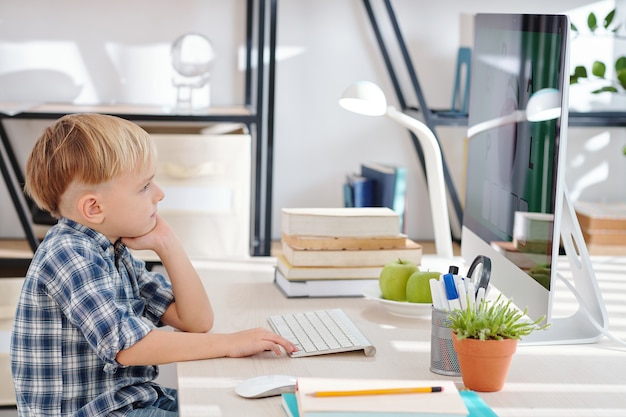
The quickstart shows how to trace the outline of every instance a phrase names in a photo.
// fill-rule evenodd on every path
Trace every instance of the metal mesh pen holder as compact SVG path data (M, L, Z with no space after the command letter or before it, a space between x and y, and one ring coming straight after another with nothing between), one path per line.
M448 312L432 308L431 353L431 362L430 371L439 374L449 376L461 376L457 355L453 347L452 334L450 327L450 321L448 318Z

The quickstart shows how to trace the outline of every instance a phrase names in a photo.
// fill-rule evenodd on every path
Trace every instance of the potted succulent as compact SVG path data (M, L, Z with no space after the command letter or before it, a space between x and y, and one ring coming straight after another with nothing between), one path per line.
M476 391L489 392L498 391L502 389L509 369L512 357L516 350L518 340L536 330L544 330L549 324L542 324L544 316L532 322L526 318L527 310L521 311L511 304L511 300L505 301L499 296L495 301L483 300L475 306L468 305L465 309L451 311L449 317L454 349L456 351L463 382L466 388Z

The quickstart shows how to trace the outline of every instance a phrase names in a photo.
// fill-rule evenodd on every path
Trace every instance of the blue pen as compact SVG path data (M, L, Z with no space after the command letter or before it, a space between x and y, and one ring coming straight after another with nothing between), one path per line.
M459 298L456 286L456 283L453 274L448 273L448 274L443 275L444 285L445 283L446 294L449 306L451 310L461 309L461 305L459 301Z

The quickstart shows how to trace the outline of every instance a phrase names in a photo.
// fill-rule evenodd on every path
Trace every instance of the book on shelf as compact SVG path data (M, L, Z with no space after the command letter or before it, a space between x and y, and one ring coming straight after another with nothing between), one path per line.
M283 208L281 212L281 232L288 235L339 237L397 236L399 232L399 215L389 208L381 207L357 208L353 207L343 208Z
M405 246L397 248L385 249L349 250L302 250L293 248L282 240L282 253L287 262L294 266L342 266L346 267L351 266L382 266L396 259L404 259L414 262L419 265L421 262L422 248L419 244L409 239L405 239Z
M354 417L358 416L377 417L398 415L404 417L423 417L428 416L465 417L470 413L453 381L443 380L416 380L331 378L299 377L297 384L298 388L294 395L297 408L293 410L294 400L288 398L283 400L284 406L290 409L292 415L302 417ZM323 391L333 391L422 387L432 386L442 387L441 392L423 393L363 395L353 396L320 397L311 395L316 392Z
M310 298L325 297L361 297L366 287L378 282L378 278L354 278L344 279L340 278L326 279L294 280L287 279L277 267L275 273L275 284L287 298L291 298L312 297Z
M393 236L377 236L355 237L328 237L310 236L290 235L282 234L282 240L294 248L314 250L321 249L340 249L345 250L368 249L383 249L404 247L406 242L406 235L400 234Z
M466 390L458 391L468 411L467 417L498 417L491 407L474 391ZM294 392L282 393L281 406L286 416L287 417L300 417L296 395ZM441 416L441 414L430 414L433 416Z
M374 181L373 200L373 205L377 207L387 207L399 214L400 226L401 231L406 231L405 223L406 201L406 192L407 188L406 181L406 168L389 164L371 162L361 163L361 175Z
M347 207L374 207L374 181L370 178L354 173L346 175L346 183L348 187L348 192L350 192L352 205Z
M345 182L343 185L343 191L344 207L349 208L354 207L354 200L353 191L349 183Z
M598 230L586 231L584 230L582 231L584 239L587 245L609 245L626 246L626 230Z
M278 255L276 264L277 268L285 279L292 281L336 279L378 279L382 270L382 266L361 266L345 267L323 266L295 266L289 263L283 255Z
M621 202L611 203L597 203L591 202L579 201L575 203L575 209L578 220L582 230L588 232L606 230L617 230L626 231L626 203Z

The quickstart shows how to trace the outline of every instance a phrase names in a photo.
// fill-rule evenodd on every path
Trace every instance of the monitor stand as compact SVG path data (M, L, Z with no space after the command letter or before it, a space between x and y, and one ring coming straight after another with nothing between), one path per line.
M578 302L578 307L575 313L567 317L558 317L550 320L551 324L549 328L543 331L536 331L521 340L520 345L584 344L583 343L595 343L608 329L608 317L605 306L590 259L589 254L568 191L565 187L563 194L562 214L560 227L562 243L564 247L573 280L573 284L568 280L560 277L567 287L572 291ZM552 305L554 305L555 297L552 293ZM553 279L552 285L557 286Z

